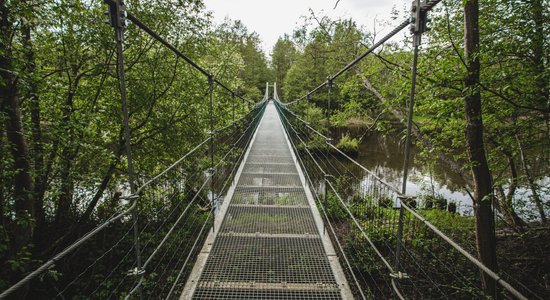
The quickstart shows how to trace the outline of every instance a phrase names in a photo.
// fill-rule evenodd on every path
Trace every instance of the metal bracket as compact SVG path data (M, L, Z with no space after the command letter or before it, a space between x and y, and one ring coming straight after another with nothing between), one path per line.
M145 274L145 270L143 269L138 269L137 267L133 269L132 269L127 272L127 276L140 276L144 274Z
M140 198L139 191L141 190L137 189L139 190L134 194L127 196L122 196L118 199L121 200L136 201Z
M211 176L213 176L215 173L215 168L209 168L207 171L207 173Z
M107 16L106 23L116 28L126 28L127 24L127 13L126 6L123 0L115 0L114 2L106 1L105 2L109 7L109 11L103 13Z
M332 138L328 137L325 139L326 144L332 144L333 140Z
M136 200L140 198L140 195L138 194L133 194L135 195L131 195L126 198L129 200Z
M327 86L329 90L332 89L333 85L333 78L332 76L328 76L327 79Z
M397 279L408 279L411 277L407 274L399 271L397 272L390 273L390 277Z
M411 8L411 20L410 18L411 25L410 29L414 36L414 44L417 46L421 44L421 34L425 32L431 30L427 27L427 23L431 20L427 17L427 9L424 8L428 5L426 0L413 0Z

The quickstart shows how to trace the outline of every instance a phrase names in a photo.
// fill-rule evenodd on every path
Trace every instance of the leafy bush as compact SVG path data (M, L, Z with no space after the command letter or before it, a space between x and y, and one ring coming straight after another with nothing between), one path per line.
M322 131L323 132L325 129L325 118L322 109L314 106L309 106L305 111L305 120L310 123L312 127Z
M359 148L359 140L355 138L351 138L349 135L345 134L340 140L336 146L338 148L344 152L347 153L357 153Z
M446 210L447 206L447 199L440 195L434 195L436 196L430 195L426 195L424 201L424 209L435 209Z

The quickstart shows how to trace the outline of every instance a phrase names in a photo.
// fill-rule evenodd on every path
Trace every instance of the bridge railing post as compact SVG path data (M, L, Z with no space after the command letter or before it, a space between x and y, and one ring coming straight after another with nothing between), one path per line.
M399 210L398 227L397 232L396 249L394 269L396 273L400 272L401 270L401 253L403 236L404 216L404 207L400 203L404 203L407 198L407 197L400 195L398 196Z
M215 193L214 188L215 190L214 174L215 176L214 161L214 150L215 152L214 137L215 133L214 128L213 103L214 79L213 75L209 73L208 78L209 102L209 132L208 132L210 139L209 147L210 163L210 167L208 171L210 190L210 195L211 211L214 222L215 220L216 200ZM214 231L214 226L212 228Z
M124 50L123 45L126 26L126 8L124 0L117 0L113 2L106 2L109 7L109 17L108 22L114 29L114 35L116 43L117 57L117 68L119 80L122 111L124 127L124 135L128 169L128 177L132 201L138 201L139 197L136 194L137 188L135 179L135 175L133 167L133 159L131 143L131 131L129 123L129 110L128 106L124 64ZM131 275L140 277L139 282L143 280L144 271L142 267L138 222L138 205L134 205L131 211L135 253L136 257L136 268L127 273ZM144 299L141 284L138 283L137 290L140 299Z
M330 144L332 143L332 138L330 138L330 118L331 96L333 79L330 75L327 79L327 98L326 121L326 131L327 131L326 135L327 137L325 141L325 158L328 160L330 148ZM326 173L324 175L324 208L328 215L328 179L331 175ZM325 227L324 230L325 232Z
M233 92L231 96L232 98L232 122L234 125L235 121L235 102L236 94Z
M333 78L334 77L330 76L327 79L327 95L328 93L327 99L326 118L326 123L327 137L331 138L330 137L330 118L331 100L331 96L333 85ZM327 148L328 150L328 146L327 144Z
M413 121L412 120L414 109L415 92L416 84L418 57L419 47L421 40L422 33L428 29L426 25L427 21L427 12L421 8L426 5L426 1L417 0L413 0L411 10L410 28L413 35L413 57L410 95L408 108L407 131L405 144L405 148L403 168L403 177L401 193L397 199L399 206L399 216L396 245L395 268L392 278L401 279L407 276L401 272L401 252L403 236L404 209L403 204L408 198L405 196L406 192L411 145L411 137ZM392 279L392 283L396 294L399 294L399 291Z

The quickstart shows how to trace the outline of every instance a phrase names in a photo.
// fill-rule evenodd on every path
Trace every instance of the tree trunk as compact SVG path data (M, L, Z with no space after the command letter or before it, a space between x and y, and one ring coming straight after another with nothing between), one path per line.
M483 136L483 124L482 119L481 96L478 84L480 76L479 45L479 5L478 0L465 0L464 5L464 57L467 69L467 74L465 78L464 103L466 122L466 136L468 152L474 184L474 211L476 223L476 238L478 255L482 263L493 271L497 272L496 248L494 216L492 208L493 197L492 193L493 189L491 176L486 157ZM482 284L486 293L491 296L496 296L496 282L481 271Z
M550 103L548 85L548 79L545 70L546 70L545 63L545 53L544 44L546 36L544 30L545 21L544 18L544 7L543 0L531 0L531 13L535 26L535 30L532 37L532 43L531 48L533 52L533 64L535 76L535 86L536 90L535 99L536 103L533 106L549 109L550 107ZM548 130L547 137L550 142L550 114L545 111L544 118Z
M511 153L505 152L505 156L507 157L510 168L511 176L511 181L506 194L501 186L495 187L496 197L494 204L499 212L504 216L506 222L514 229L519 232L523 232L526 225L525 221L518 216L513 206L512 200L518 185L518 177L516 165Z
M14 258L26 247L29 247L33 237L33 220L34 214L33 199L32 195L33 191L33 185L31 165L27 145L23 131L23 125L19 100L18 95L18 86L16 74L13 70L12 59L11 36L14 30L10 21L10 10L5 0L0 0L0 96L0 106L1 110L5 115L5 123L6 135L13 161L13 168L15 172L13 186L13 200L15 208L15 223L11 235L14 239L10 242L9 249ZM15 296L15 298L24 298L29 288L21 288ZM23 274L12 274L13 278L19 278Z
M4 176L6 175L4 170L0 168L0 229L5 228L4 217L6 198L6 189L9 184L7 178ZM3 119L0 115L0 162L5 162L8 155L5 150L6 149L6 145L4 133L5 133ZM3 111L3 108L0 107L0 111Z
M33 215L33 197L32 199L33 185L31 167L27 145L23 131L23 125L19 100L18 95L17 78L12 71L11 34L12 30L9 18L9 10L5 1L0 0L0 65L2 82L0 85L0 102L2 109L6 116L5 123L7 140L10 144L10 150L14 160L14 169L16 173L14 177L14 199L17 222L16 228L14 233L15 239L15 252L26 246L27 246L31 239L33 231L32 221Z
M542 200L538 194L536 184L533 178L529 169L528 163L523 150L523 147L517 134L515 137L517 142L520 154L520 158L522 163L522 168L527 179L532 194L531 197L535 203L536 206L539 212L540 217L543 224L547 223L547 218L545 213L544 206Z
M61 230L60 233L65 231L67 226L69 225L70 213L70 208L73 200L74 184L72 174L72 168L75 155L74 142L73 140L74 136L71 122L71 118L73 111L73 103L77 82L74 87L70 82L66 98L66 103L63 112L63 123L66 128L66 143L62 151L60 171L60 180L61 184L60 193L58 198L55 219L56 227ZM77 67L74 67L73 72L74 78L76 78Z
M111 180L121 155L121 151L118 151L117 155L115 159L109 166L96 193L93 198L88 205L84 213L80 218L78 224L82 224L86 222L91 216L109 183Z
M38 83L34 80L35 66L35 53L32 46L31 33L31 27L27 19L21 18L21 28L23 36L23 44L25 51L26 65L25 70L29 83L29 89L27 93L27 97L29 101L29 105L31 118L31 129L33 149L34 167L34 188L33 192L34 200L34 208L37 232L35 236L38 240L35 239L35 244L40 241L41 232L45 226L45 212L43 202L45 181L44 174L44 153L42 141L41 119L41 115L39 98L37 94Z

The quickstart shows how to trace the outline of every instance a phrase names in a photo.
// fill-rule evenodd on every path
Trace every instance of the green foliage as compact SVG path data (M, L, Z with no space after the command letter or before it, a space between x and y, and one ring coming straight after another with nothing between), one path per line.
M336 147L346 153L355 153L358 151L359 147L359 143L358 139L354 138L351 138L349 135L345 134L339 141Z
M277 84L278 91L278 95L282 96L284 88L284 81L287 73L293 64L294 64L297 57L297 51L294 43L286 33L282 38L280 37L277 41L273 48L271 56L271 67L274 73L274 79Z
M446 210L447 206L447 199L440 195L434 195L436 196L430 195L425 195L423 203L424 209L433 209Z
M325 119L322 111L320 108L313 106L308 106L305 111L305 118L304 120L309 123L312 127L317 128L322 128L322 127L325 123Z
M127 163L121 113L120 86L117 71L117 58L113 28L102 22L107 5L100 1L69 0L40 2L20 1L1 2L1 20L10 20L10 25L3 29L0 53L2 60L0 68L19 75L14 86L21 108L22 137L28 149L27 157L35 191L24 191L32 195L34 219L23 218L21 206L13 200L19 184L15 167L15 150L6 133L5 94L1 94L0 131L0 225L3 233L0 240L0 290L80 236L115 214L127 209L128 201L120 197L129 193ZM209 117L208 84L203 75L129 21L124 34L124 62L129 110L133 161L137 184L141 185L160 172L208 137ZM126 2L129 12L187 56L215 75L218 80L252 102L262 99L265 85L271 75L259 36L249 30L239 21L228 20L216 27L202 0L130 1ZM43 291L43 287L53 282L63 289L69 277L75 278L98 257L103 258L84 275L83 282L74 283L63 296L81 300L90 287L102 283L94 297L111 298L110 292L133 266L119 260L130 247L131 235L127 234L128 218L112 223L108 233L79 250L77 262L60 261L41 284L32 287L29 298L47 298L53 291ZM143 239L153 239L155 231L166 230L165 220L176 221L168 213L187 201L190 191L198 191L204 181L202 171L210 166L205 145L196 155L162 178L164 186L151 187L138 206L140 221L157 227L141 227ZM247 104L233 98L216 84L213 95L213 128L220 128L232 123L233 108L236 120L251 109ZM229 160L219 164L220 174L225 171L223 179L230 178L226 170L234 167L228 163L237 157L237 153L229 153L228 137L217 134L216 162L224 158ZM197 224L182 227L177 233L180 239L193 240L198 231L195 225L203 223L205 214L191 206L194 216L185 218ZM31 228L27 246L17 249L18 227ZM119 263L120 270L108 280L94 275L109 274L108 268ZM169 277L154 271L147 280L164 280ZM105 255L101 255L120 239L119 243ZM200 198L208 199L202 191Z

